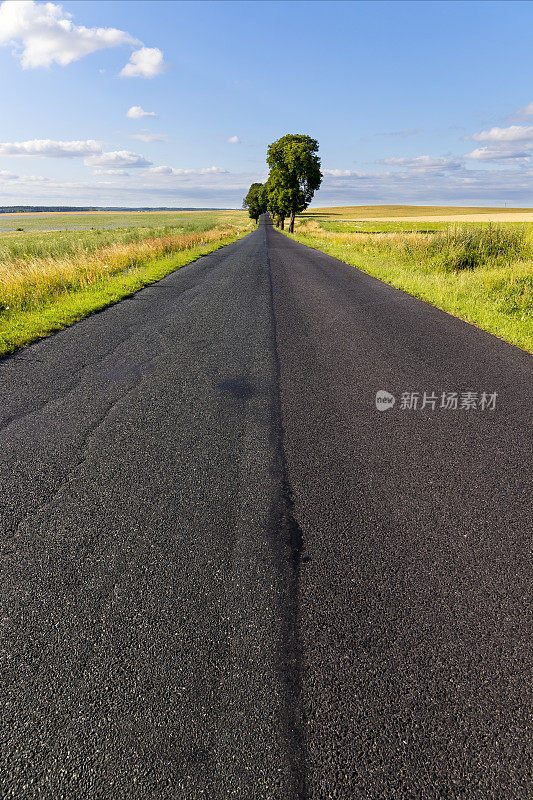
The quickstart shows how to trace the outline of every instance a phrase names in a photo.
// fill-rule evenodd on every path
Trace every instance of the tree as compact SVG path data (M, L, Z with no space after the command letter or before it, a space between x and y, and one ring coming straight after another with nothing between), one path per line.
M259 216L267 210L267 196L265 186L260 183L253 183L243 201L243 208L248 209L250 218L254 220L257 223Z
M290 214L290 193L284 183L282 176L279 172L271 172L266 184L267 196L267 205L268 209L274 218L277 227L280 227L283 231L285 218Z
M312 199L314 192L319 188L322 178L318 153L318 142L307 135L289 134L269 145L267 152L267 162L270 168L269 185L269 195L285 215L290 217L289 232L294 232L294 222L296 213L300 213L307 208Z

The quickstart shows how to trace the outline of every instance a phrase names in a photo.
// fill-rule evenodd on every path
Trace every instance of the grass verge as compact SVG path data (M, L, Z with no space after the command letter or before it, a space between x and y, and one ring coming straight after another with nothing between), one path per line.
M43 338L80 320L90 314L115 303L206 254L217 250L237 240L237 232L225 232L217 239L170 254L164 254L152 259L142 266L135 266L122 271L104 275L88 285L66 288L63 294L38 299L35 304L3 311L0 315L0 358L39 339Z
M291 238L339 259L468 322L472 323L525 350L533 353L533 263L530 256L503 264L494 259L488 263L478 263L475 268L453 268L447 259L441 259L442 252L437 239L431 240L424 234L398 232L378 239L355 233L337 233L322 229L315 223L311 226L302 224ZM435 242L437 242L438 258L434 257Z

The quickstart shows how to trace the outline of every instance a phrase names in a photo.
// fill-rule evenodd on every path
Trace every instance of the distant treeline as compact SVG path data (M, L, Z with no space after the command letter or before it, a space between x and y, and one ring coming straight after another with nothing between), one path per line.
M60 206L0 206L0 213L10 213L63 212L97 212L101 211L114 212L163 212L167 211L171 212L176 211L212 211L229 210L231 209L209 208L183 207L177 207L173 208L169 207L82 207Z

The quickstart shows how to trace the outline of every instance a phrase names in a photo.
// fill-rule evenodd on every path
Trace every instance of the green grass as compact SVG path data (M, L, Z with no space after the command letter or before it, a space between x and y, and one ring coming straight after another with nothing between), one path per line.
M485 226L478 225L460 226L456 225L431 237L428 242L428 256L434 263L447 271L505 266L533 256L533 252L524 226L512 226L490 223Z
M427 233L446 232L456 229L466 230L484 228L490 226L500 226L504 225L506 229L512 229L525 230L529 236L533 231L533 222L514 222L496 223L490 220L483 222L460 221L451 223L437 219L435 221L389 220L385 218L378 220L348 220L324 218L309 219L304 215L296 218L298 223L309 225L316 224L322 230L340 233L364 233L368 234L401 233Z
M395 223L396 228L380 224L379 230L322 221L301 219L294 236L296 240L329 254L386 282L442 309L451 314L476 325L528 351L533 352L533 255L531 226L506 223L500 226L473 224L440 228L428 233L427 224L414 228L410 225Z
M0 316L0 356L4 356L38 339L42 338L116 302L204 255L237 240L236 232L229 232L218 239L177 252L172 255L165 254L148 262L144 265L105 276L84 287L64 291L61 296L53 295L21 308L5 311Z

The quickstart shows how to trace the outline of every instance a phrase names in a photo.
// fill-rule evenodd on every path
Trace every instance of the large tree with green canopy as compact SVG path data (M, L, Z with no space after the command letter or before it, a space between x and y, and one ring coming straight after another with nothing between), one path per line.
M248 209L250 218L257 222L261 214L266 212L267 208L267 194L265 185L258 183L253 183L243 201L243 208Z
M318 141L306 135L296 134L288 134L268 146L267 154L267 162L270 169L268 184L269 188L268 193L270 203L279 207L281 217L290 216L289 232L294 232L294 225L295 215L306 209L311 201L314 193L320 186L322 178L318 153Z

